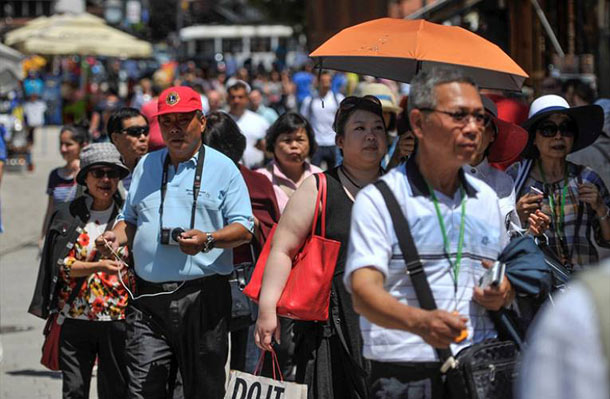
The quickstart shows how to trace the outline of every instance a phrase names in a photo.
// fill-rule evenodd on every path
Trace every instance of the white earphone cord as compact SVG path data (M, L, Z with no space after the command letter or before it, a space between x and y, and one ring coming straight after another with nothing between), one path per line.
M105 245L110 251L115 258L122 266L118 274L119 280L121 284L125 289L128 293L129 297L134 301L141 298L150 297L154 297L164 295L168 295L172 294L176 292L185 284L186 280L182 281L178 287L172 291L155 293L153 294L144 294L136 296L131 291L124 282L122 277L121 272L124 268L128 268L128 266L121 258L112 247L106 239L102 237Z

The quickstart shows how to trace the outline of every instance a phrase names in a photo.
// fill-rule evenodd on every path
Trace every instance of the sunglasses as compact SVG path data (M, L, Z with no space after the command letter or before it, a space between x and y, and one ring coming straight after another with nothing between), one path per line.
M138 138L139 137L143 134L143 135L148 136L149 132L149 126L133 126L122 130L122 132L130 136Z
M102 179L105 176L109 178L110 179L116 179L120 177L120 172L116 169L104 169L99 168L95 169L91 169L89 172L92 176L98 179Z
M340 110L345 111L353 108L358 106L362 104L372 103L377 106L381 107L382 105L380 100L375 96L371 95L367 95L362 97L352 96L347 97L342 100L339 106Z
M539 127L538 125L537 130L543 137L550 138L555 137L558 131L560 132L561 136L566 137L575 137L577 130L577 125L571 121L566 121L568 122L563 122L559 125L551 122L543 122Z

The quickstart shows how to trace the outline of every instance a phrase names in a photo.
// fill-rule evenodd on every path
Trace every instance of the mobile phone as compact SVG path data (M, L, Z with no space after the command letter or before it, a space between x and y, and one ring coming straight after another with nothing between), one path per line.
M500 285L504 277L505 273L506 265L502 262L496 261L491 268L486 271L484 275L480 278L479 283L479 287L483 289L489 286L494 286L496 287Z
M544 195L544 192L543 192L537 188L533 186L530 186L530 194L539 195Z

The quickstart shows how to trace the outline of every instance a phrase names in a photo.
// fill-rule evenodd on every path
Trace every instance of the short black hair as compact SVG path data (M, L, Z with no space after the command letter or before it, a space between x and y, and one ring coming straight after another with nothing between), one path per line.
M294 132L300 129L304 129L307 135L309 143L309 157L312 157L316 150L317 146L314 133L310 123L305 117L292 110L281 115L268 129L266 135L266 148L268 152L274 153L275 146L277 139L281 134Z
M70 132L72 140L79 144L82 147L90 142L91 137L88 131L88 123L85 121L81 121L81 123L75 124L70 124L62 126L60 130L60 134L66 131Z
M237 81L227 88L227 92L229 95L231 91L232 92L236 90L244 89L248 95L249 90L248 89L248 88L244 82L240 80L237 80Z
M137 109L129 107L122 107L111 114L108 120L107 125L107 134L112 142L112 134L119 132L123 129L123 120L130 119L135 117L142 116L146 121L148 126L148 121L146 117Z
M241 159L246 147L246 139L235 122L227 113L220 111L215 111L208 114L206 118L207 122L203 139L204 144L217 150L227 156L237 164Z

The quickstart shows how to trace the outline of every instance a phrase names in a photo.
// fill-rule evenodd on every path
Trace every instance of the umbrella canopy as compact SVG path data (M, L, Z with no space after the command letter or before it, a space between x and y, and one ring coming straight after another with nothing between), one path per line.
M19 88L19 82L22 77L21 60L24 58L22 54L15 50L0 43L0 59L2 60L0 63L0 93L5 93L11 90Z
M410 20L387 18L381 18L346 28L332 37L310 54L320 67L369 75L405 82L409 82L419 70L427 70L435 66L446 65L459 68L474 79L481 88L497 89L519 91L528 74L496 45L477 35L460 27L441 25L421 20Z
M7 34L6 43L15 46L24 52L48 55L91 55L125 57L149 57L152 53L152 46L147 42L139 40L124 32L106 25L102 19L86 13L76 15L68 14L56 15L45 19L39 18L24 27Z

